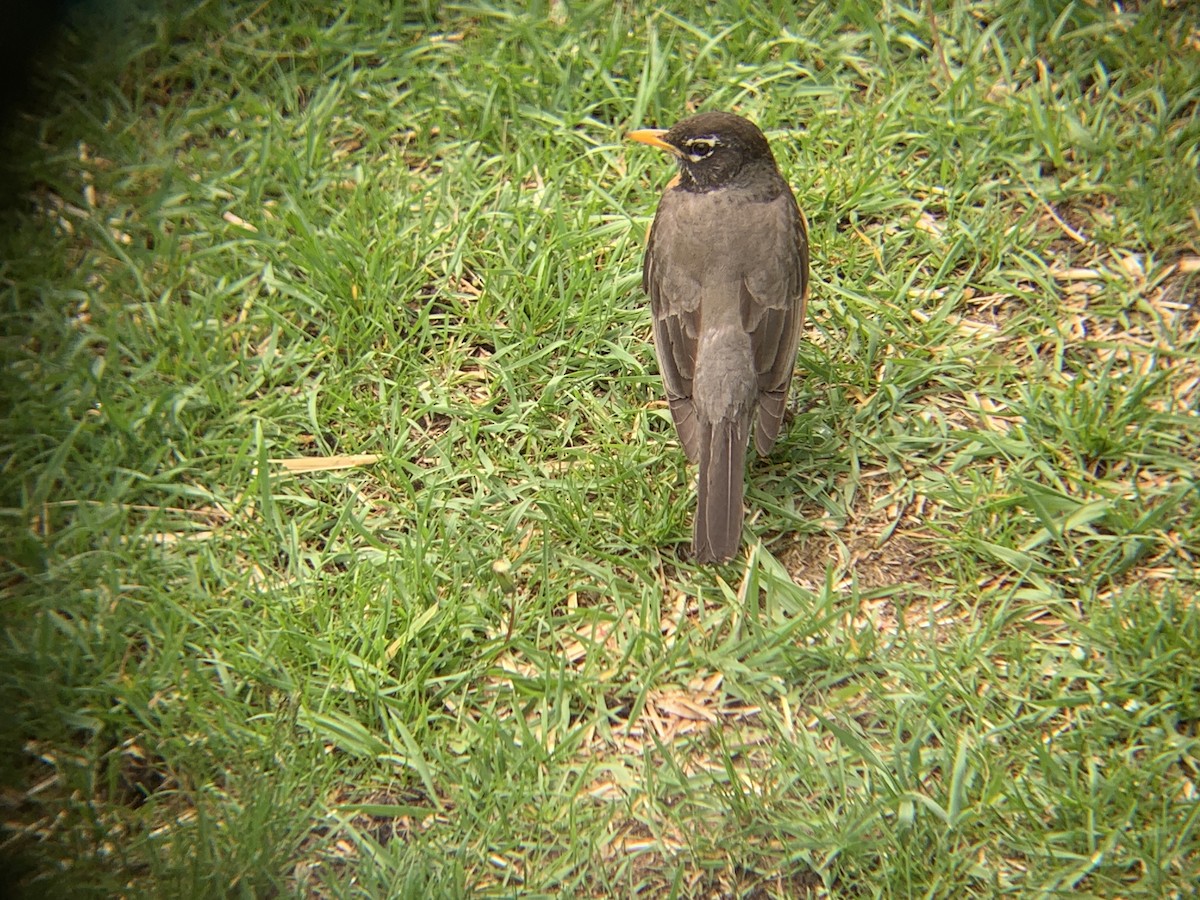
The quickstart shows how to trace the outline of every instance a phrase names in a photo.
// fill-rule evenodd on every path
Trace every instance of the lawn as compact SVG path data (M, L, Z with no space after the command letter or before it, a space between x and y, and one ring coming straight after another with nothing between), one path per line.
M2 137L6 204L0 227L0 554L3 878L18 897L1189 897L1200 880L1200 417L1200 7L1184 2L898 2L638 4L79 0ZM698 567L688 559L695 476L674 436L655 362L640 267L645 234L671 162L623 134L705 109L735 110L762 126L811 223L813 295L786 427L772 456L749 463L745 552L725 567Z

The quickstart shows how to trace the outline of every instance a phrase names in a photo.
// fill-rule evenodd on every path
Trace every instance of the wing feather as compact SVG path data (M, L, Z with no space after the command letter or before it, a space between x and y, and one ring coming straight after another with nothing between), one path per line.
M807 224L790 191L786 190L772 201L776 218L783 220L767 233L780 235L779 241L767 249L760 264L749 270L743 282L742 293L743 324L750 336L759 388L755 443L759 455L770 453L781 426L806 310L808 291L808 253Z
M680 274L688 270L672 260L670 271L664 271L656 239L663 222L671 217L670 189L661 202L651 230L643 268L643 286L650 299L653 321L654 345L672 416L680 441L689 460L695 463L699 458L699 435L692 399L699 329L699 284L692 288Z

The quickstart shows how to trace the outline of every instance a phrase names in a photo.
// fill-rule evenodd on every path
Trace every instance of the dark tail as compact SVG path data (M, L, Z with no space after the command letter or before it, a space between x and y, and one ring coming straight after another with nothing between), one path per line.
M745 462L749 423L723 419L714 424L700 422L698 503L694 526L693 553L699 563L726 562L738 553L742 529Z

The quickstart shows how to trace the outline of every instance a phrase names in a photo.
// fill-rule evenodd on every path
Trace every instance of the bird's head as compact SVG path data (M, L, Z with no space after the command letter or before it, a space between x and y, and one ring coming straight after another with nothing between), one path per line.
M744 118L725 112L707 112L684 119L668 130L648 129L630 132L629 139L666 150L677 158L680 168L680 186L687 190L706 191L732 184L762 163L774 169L775 162L765 137L759 128Z

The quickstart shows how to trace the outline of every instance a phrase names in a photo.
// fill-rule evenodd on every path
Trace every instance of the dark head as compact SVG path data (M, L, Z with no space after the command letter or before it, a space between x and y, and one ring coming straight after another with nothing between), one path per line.
M761 168L775 171L775 162L765 137L759 128L744 118L725 112L706 112L684 119L668 130L652 129L630 132L629 139L665 149L677 157L680 167L680 185L688 190L705 191L731 184Z

